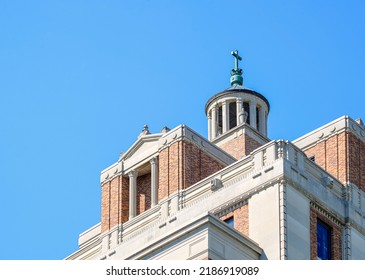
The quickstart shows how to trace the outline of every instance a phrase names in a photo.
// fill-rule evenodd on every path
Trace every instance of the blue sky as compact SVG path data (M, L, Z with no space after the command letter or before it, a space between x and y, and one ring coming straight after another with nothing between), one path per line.
M343 115L355 118L364 117L365 35L365 5L363 1L221 1L217 0L187 1L156 0L109 1L38 1L1 0L0 6L0 156L1 193L0 198L1 241L0 259L63 259L77 249L78 234L100 222L100 171L116 161L120 152L125 151L134 143L144 124L148 124L151 132L157 133L165 126L172 128L183 123L205 136L207 132L207 123L204 111L205 102L213 95L229 86L229 75L234 62L229 52L237 48L243 58L244 86L259 92L269 100L271 106L268 128L269 138L293 140Z

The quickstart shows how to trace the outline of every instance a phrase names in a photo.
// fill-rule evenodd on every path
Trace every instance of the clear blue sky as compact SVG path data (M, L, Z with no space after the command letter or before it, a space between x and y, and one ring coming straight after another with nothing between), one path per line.
M49 1L1 0L0 5L0 168L1 188L0 201L1 241L0 259L63 259L77 249L78 234L100 222L100 171L116 161L121 151L126 151L134 142L145 124L149 125L151 132L159 132L164 125L171 128L184 123L204 136L208 133L204 110L205 102L214 94L229 87L229 75L234 62L229 52L237 48L243 58L244 85L265 95L271 104L268 129L270 138L293 140L306 133L343 115L365 118L364 106L365 58L365 1L223 1L219 0L187 1L118 0L100 1L87 0Z

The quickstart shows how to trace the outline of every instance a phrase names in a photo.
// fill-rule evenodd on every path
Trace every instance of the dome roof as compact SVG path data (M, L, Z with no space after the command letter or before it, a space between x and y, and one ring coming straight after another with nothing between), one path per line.
M207 102L205 106L205 113L207 114L208 107L209 107L211 103L227 95L234 93L243 93L253 95L261 99L266 103L268 107L268 112L270 109L270 105L267 99L261 94L255 91L249 89L241 85L235 84L230 87L212 96Z

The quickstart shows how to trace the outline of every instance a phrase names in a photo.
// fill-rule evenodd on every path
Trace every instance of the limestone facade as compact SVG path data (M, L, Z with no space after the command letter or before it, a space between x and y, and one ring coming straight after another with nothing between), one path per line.
M319 259L319 245L322 241L317 225L324 224L328 234L327 246L329 259L365 259L365 127L360 119L356 121L346 115L293 141L271 140L267 137L267 120L270 107L266 98L256 92L237 84L213 96L205 105L208 124L208 138L204 137L185 125L180 125L170 130L165 127L160 133L150 133L146 126L135 142L125 153L120 154L119 160L101 172L101 222L80 235L78 250L65 259L260 259L264 260Z

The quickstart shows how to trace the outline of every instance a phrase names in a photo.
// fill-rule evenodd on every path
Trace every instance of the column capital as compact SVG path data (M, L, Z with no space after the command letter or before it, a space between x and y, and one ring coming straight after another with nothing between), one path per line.
M133 177L137 177L138 173L136 170L131 170L128 174L128 175L130 178Z
M150 164L152 165L157 164L157 157L154 157L150 159Z

